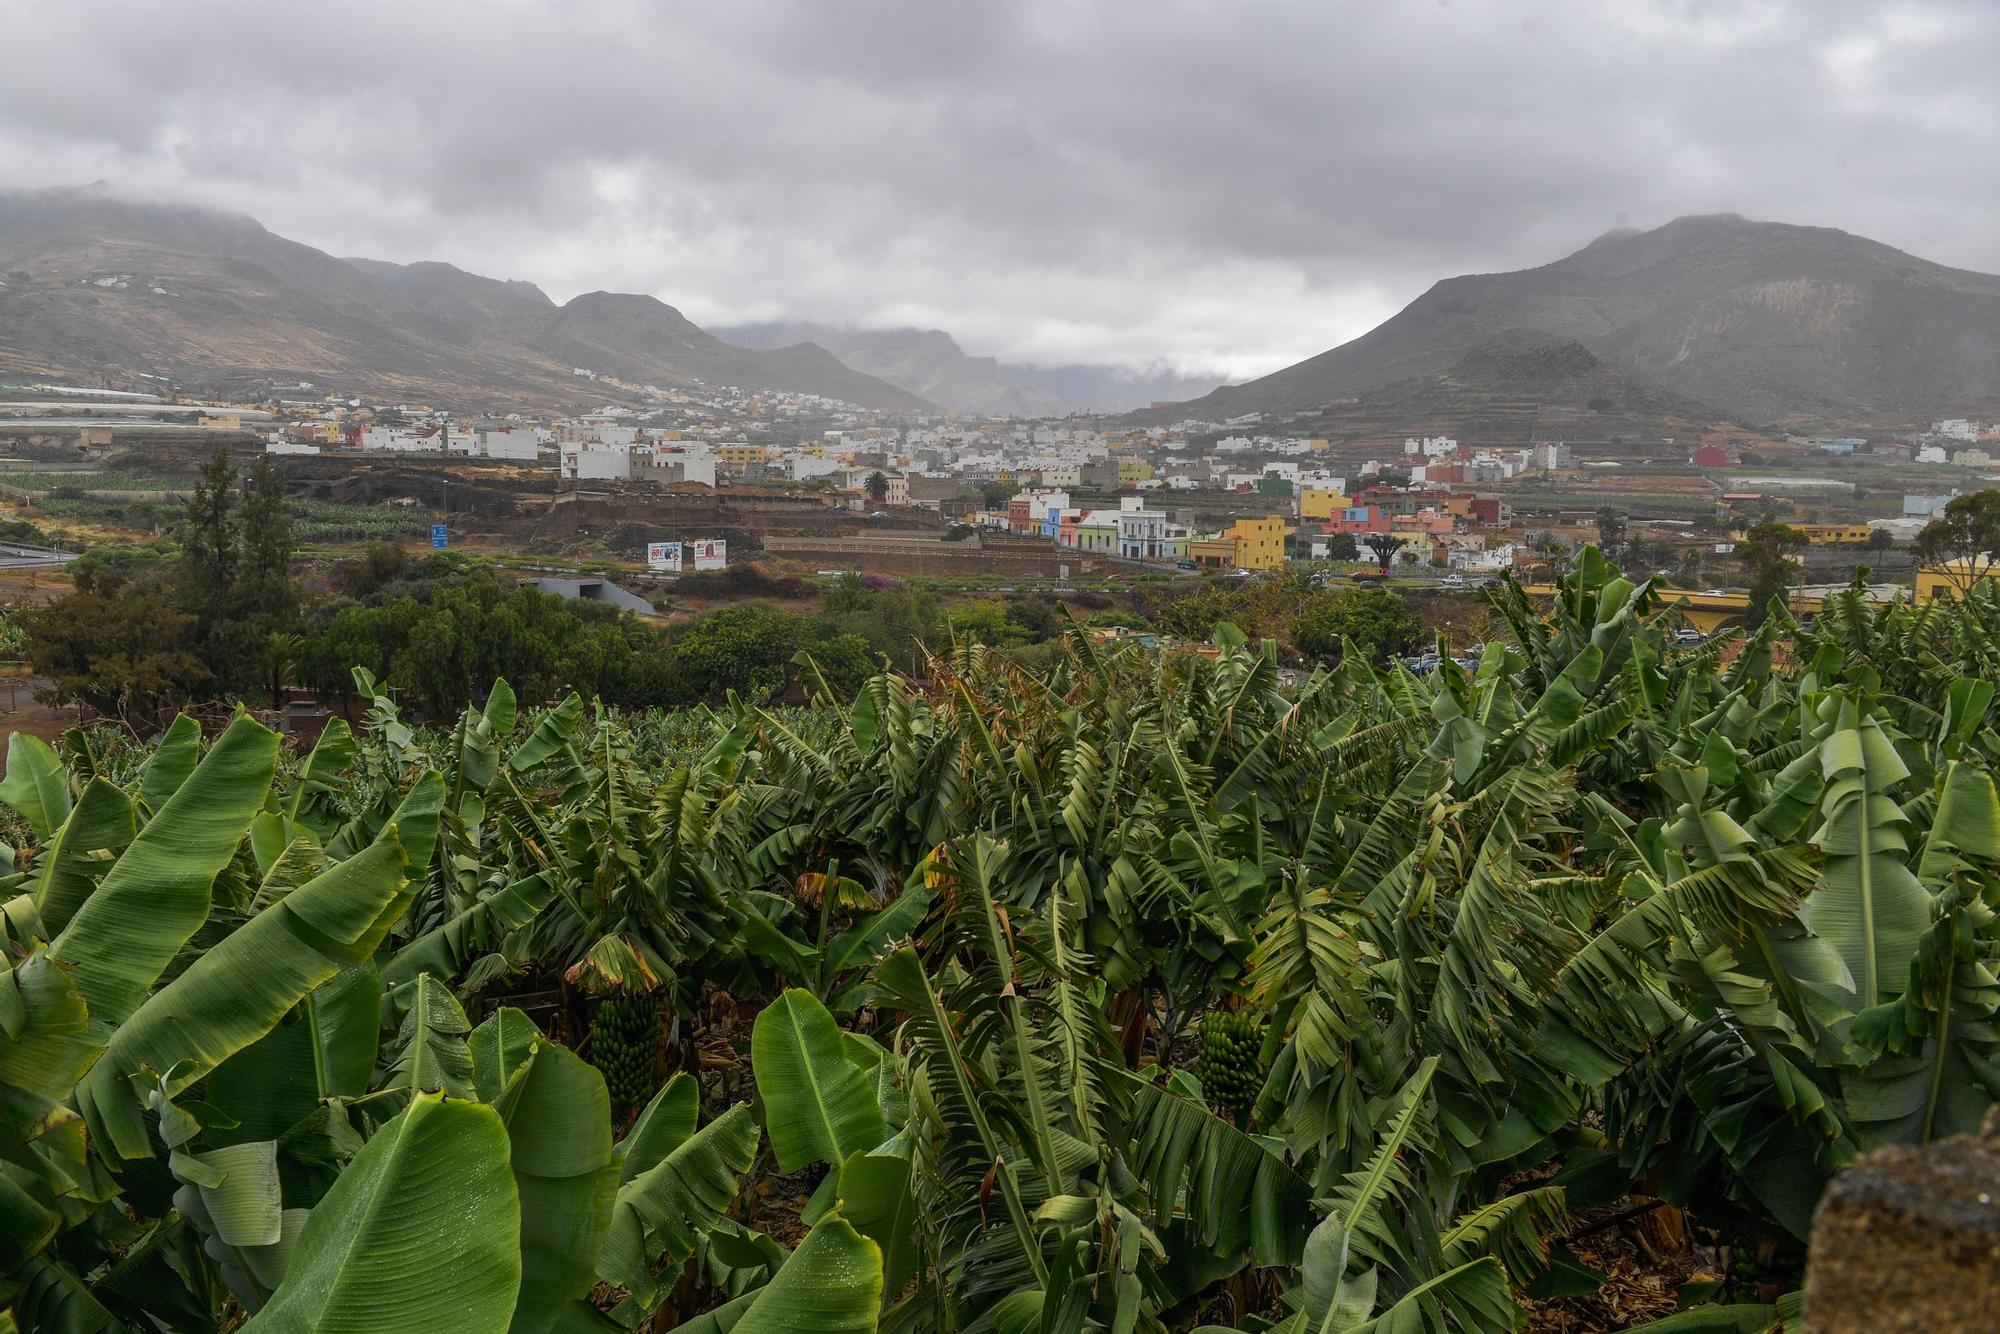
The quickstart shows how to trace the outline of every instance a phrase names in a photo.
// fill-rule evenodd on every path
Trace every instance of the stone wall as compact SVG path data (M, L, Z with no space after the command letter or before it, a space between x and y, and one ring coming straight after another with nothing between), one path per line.
M1920 1149L1895 1145L1865 1154L1828 1186L1814 1220L1807 1271L1804 1327L1811 1334L1886 1334L1897 1331L1988 1331L2000 1329L2000 1106L1989 1112L1981 1136L1953 1136Z

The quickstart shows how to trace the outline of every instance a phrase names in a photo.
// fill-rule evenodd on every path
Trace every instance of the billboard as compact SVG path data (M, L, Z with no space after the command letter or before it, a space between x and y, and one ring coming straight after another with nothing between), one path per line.
M647 545L647 561L650 569L657 572L680 572L683 567L682 542L654 542Z
M692 568L698 571L724 568L726 564L726 542L722 540L699 540L688 543L692 550Z

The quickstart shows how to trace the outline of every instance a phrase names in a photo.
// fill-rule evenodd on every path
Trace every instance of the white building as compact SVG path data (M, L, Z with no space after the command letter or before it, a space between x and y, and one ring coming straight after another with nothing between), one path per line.
M564 480L629 480L631 475L631 453L623 447L606 447L574 442L564 444L561 451L560 474Z
M1403 447L1404 456L1422 456L1426 458L1437 458L1456 453L1459 447L1458 442L1454 439L1446 437L1427 437L1420 440L1415 438L1406 438Z
M801 481L832 476L842 471L842 466L838 461L810 455L793 455L788 461L791 479Z
M436 427L421 432L401 427L370 426L361 433L361 448L366 451L401 452L443 452L442 434Z
M452 451L475 457L534 462L539 456L539 433L532 428L481 429L480 431L451 436L450 447Z
M632 479L666 485L692 483L714 487L716 483L716 460L713 453L704 448L663 443L654 450L632 454Z
M1167 532L1168 524L1166 511L1146 508L1139 497L1122 497L1116 516L1118 535L1118 554L1127 558L1147 560L1166 559L1170 551Z
M1967 419L1947 419L1932 423L1932 434L1954 440L1970 441L1978 439L1978 428L1977 423Z

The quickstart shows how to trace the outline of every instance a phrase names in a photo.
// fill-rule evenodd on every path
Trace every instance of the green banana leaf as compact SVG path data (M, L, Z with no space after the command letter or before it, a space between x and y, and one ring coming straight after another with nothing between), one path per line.
M616 1146L621 1185L639 1172L653 1166L694 1133L699 1117L699 1090L694 1076L686 1071L672 1076L647 1104L624 1139Z
M544 872L526 877L485 898L447 922L404 945L381 969L384 982L393 986L407 981L424 971L443 977L459 977L478 952L495 950L505 936L527 924L555 898L555 890Z
M852 1154L877 1147L886 1135L881 1109L868 1082L846 1057L840 1030L826 1008L808 992L791 988L758 1014L752 1033L752 1061L765 1111L765 1124L781 1171L792 1172L814 1162L838 1164Z
M508 1326L522 1281L520 1202L510 1164L509 1136L498 1111L482 1104L420 1093L400 1115L379 1129L310 1214L284 1277L268 1305L243 1327L258 1334L455 1334L491 1334Z
M34 901L45 931L59 934L95 889L98 873L111 864L92 854L119 851L129 845L138 831L131 799L108 780L98 777L91 780L65 820L40 851Z
M845 1159L839 1174L838 1210L863 1234L875 1242L882 1254L884 1296L899 1294L920 1263L915 1197L912 1188L912 1162L908 1149L899 1154L858 1152Z
M183 714L177 716L157 744L142 770L139 794L147 814L159 811L193 773L200 759L201 726L192 718Z
M195 770L126 849L51 946L50 956L68 966L96 1021L117 1024L132 1017L168 964L208 917L213 881L232 857L251 819L260 808L276 768L278 736L247 717L239 717L221 736Z
M618 1189L611 1227L597 1261L597 1275L609 1283L626 1287L643 1309L650 1309L660 1290L657 1261L663 1256L668 1274L694 1251L700 1232L719 1218L735 1199L739 1180L755 1156L759 1132L746 1104L737 1104L677 1145L660 1160L628 1177Z
M442 980L424 972L405 988L410 1001L395 1042L395 1055L389 1065L387 1087L443 1092L454 1097L474 1097L474 1069L466 1038L471 1028L461 1007Z
M883 1285L881 1251L846 1219L834 1213L815 1226L767 1286L758 1291L742 1318L733 1325L731 1334L864 1334L876 1330Z
M151 1156L140 1100L128 1080L142 1068L167 1073L168 1096L180 1093L228 1058L270 1032L296 1004L343 969L365 962L407 904L401 847L392 824L369 850L338 864L255 917L204 954L118 1028L105 1053L78 1089L79 1107L124 1158ZM172 805L146 831L160 827Z
M617 1188L610 1124L610 1103L602 1076L573 1052L545 1040L519 1010L502 1009L475 1029L471 1044L482 1085L493 1062L504 1062L504 1086L491 1102L505 1123L511 1146L510 1163L521 1205L521 1288L510 1328L513 1334L538 1334L551 1328L566 1306L588 1293L595 1282L595 1261L610 1224ZM523 1057L515 1058L503 1026L530 1034Z
M1821 749L1821 766L1827 785L1822 801L1823 822L1811 839L1825 854L1819 886L1809 899L1812 929L1835 946L1853 975L1859 1008L1866 1009L1901 993L1919 940L1932 918L1933 898L1909 867L1908 820L1890 793L1909 773L1886 733L1871 717L1830 733Z
M9 737L4 777L0 777L0 800L18 812L28 823L38 841L46 842L69 816L72 805L68 776L54 749L46 742L28 733L16 731Z

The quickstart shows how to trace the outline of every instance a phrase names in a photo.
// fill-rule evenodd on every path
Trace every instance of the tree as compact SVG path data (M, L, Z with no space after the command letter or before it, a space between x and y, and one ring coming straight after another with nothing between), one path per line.
M64 597L20 612L19 621L28 638L28 659L35 674L55 680L51 696L56 703L82 703L136 725L153 723L162 711L195 698L210 684L212 676L195 650L195 618L177 610L153 580L134 580L87 558L75 565L75 591Z
M1873 527L1863 545L1867 550L1879 552L1891 549L1894 544L1894 537L1889 529L1881 527Z
M871 503L879 506L885 503L888 493L888 480L882 472L874 471L868 478L865 485L866 493Z
M298 665L298 594L291 577L291 524L282 475L268 454L244 483L239 524L240 547L228 605L230 644L241 638L251 651L235 662L240 669L258 666L274 707L278 706L289 672Z
M1348 588L1318 602L1294 622L1289 638L1299 653L1329 665L1339 662L1344 641L1353 643L1370 665L1379 665L1390 656L1403 654L1416 644L1421 627L1401 596L1382 588Z
M1698 546L1689 546L1682 551L1679 562L1674 571L1674 581L1681 586L1692 588L1700 586L1703 574L1703 549Z
M1004 510L1014 493L1013 488L996 480L991 480L979 484L978 493L984 509L990 511ZM884 484L886 496L886 479Z
M1549 566L1554 577L1560 579L1566 575L1569 569L1575 548L1571 540L1558 533L1545 529L1530 531L1525 538L1526 546L1536 557Z
M1353 533L1337 532L1327 535L1326 542L1328 559L1335 560L1351 561L1359 559L1359 548Z
M1913 551L1921 565L1937 567L1962 594L1981 576L1992 572L1993 557L2000 552L2000 490L1984 489L1954 498L1944 508L1943 514L1923 527L1913 545Z
M244 482L240 521L240 570L243 578L260 581L287 581L292 555L290 513L285 501L284 478L271 456L265 455ZM289 603L293 598L289 585L283 593Z
M190 498L180 534L182 553L178 582L182 609L198 618L225 606L236 575L238 540L236 515L237 475L225 446L218 445L201 471Z
M1744 567L1750 579L1748 621L1752 627L1760 625L1767 615L1772 598L1782 598L1799 576L1803 565L1789 553L1806 547L1808 540L1798 529L1780 523L1763 523L1750 530L1736 546L1735 556Z
M696 621L667 647L679 703L721 701L732 689L748 701L761 703L784 685L802 641L799 620L771 607L750 604L717 611Z
M1599 550L1614 564L1623 564L1626 546L1627 522L1624 512L1611 506L1599 507L1596 513L1596 523Z
M1392 561L1400 550L1407 545L1407 539L1387 533L1374 533L1365 537L1362 543L1380 564L1383 572L1387 574Z

